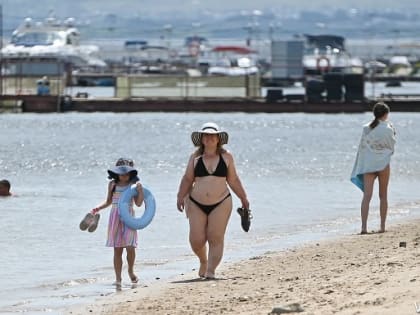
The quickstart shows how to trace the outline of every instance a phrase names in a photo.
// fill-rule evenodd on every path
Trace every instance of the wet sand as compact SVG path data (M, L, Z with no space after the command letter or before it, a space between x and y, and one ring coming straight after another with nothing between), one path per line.
M147 286L142 286L105 297L100 297L91 304L69 310L66 314L180 314L270 314L273 309L290 308L290 303L297 310L304 310L298 314L379 314L383 315L408 314L416 314L415 302L420 307L420 220L391 226L386 233L370 233L366 235L349 235L342 238L312 244L280 252L267 253L262 256L251 257L247 260L234 264L223 263L218 270L217 280L202 280L197 278L196 272L179 276L178 278Z

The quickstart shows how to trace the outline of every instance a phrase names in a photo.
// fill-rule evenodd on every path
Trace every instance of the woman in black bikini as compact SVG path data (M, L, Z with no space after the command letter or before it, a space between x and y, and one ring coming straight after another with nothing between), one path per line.
M227 225L232 209L232 198L228 186L240 198L242 207L249 209L249 204L246 193L236 172L233 157L222 146L228 142L228 134L220 130L216 123L207 123L202 126L201 131L193 132L191 136L193 143L198 149L191 155L184 175L181 181L177 197L177 209L182 212L185 208L190 226L190 233L189 238L192 249L200 261L199 276L211 279L215 278L215 270L222 258L224 247L224 237ZM207 242L209 247L207 253Z

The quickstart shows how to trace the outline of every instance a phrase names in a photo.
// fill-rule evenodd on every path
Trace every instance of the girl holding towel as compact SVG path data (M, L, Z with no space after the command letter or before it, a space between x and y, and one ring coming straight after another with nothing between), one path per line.
M387 197L390 174L390 163L391 157L394 152L394 147L396 140L396 133L394 128L388 120L390 109L385 103L379 102L373 106L374 119L363 127L363 131L351 177L351 181L363 191L363 198L361 204L361 234L367 234L367 222L369 210L369 206L372 196L375 179L378 179L379 185L380 215L381 221L379 233L385 232L385 226L388 207L388 199Z

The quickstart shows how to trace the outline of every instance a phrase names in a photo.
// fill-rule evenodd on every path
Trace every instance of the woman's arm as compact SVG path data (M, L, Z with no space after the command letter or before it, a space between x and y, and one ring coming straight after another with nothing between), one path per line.
M190 191L193 183L194 181L194 164L195 154L191 154L186 170L181 180L177 196L177 206L178 210L182 212L183 211L185 206L184 204L184 200L186 196Z
M95 214L101 210L108 207L108 206L112 204L112 195L116 184L113 180L109 182L108 186L108 190L106 199L104 202L93 209L92 209L91 213L94 214Z
M242 207L248 209L249 209L249 203L245 190L237 173L233 157L229 152L227 152L223 154L223 156L228 163L227 182L228 184L241 201Z

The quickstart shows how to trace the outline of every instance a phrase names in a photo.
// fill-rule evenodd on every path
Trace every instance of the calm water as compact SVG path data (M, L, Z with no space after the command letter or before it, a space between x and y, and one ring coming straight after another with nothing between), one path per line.
M150 226L139 232L139 244L136 268L142 283L148 285L191 270L197 266L187 241L188 221L175 208L177 188L192 147L189 134L204 122L213 120L229 131L231 141L227 148L234 153L238 171L247 190L254 216L250 233L241 232L238 214L234 212L228 228L224 263L320 239L359 232L359 203L362 195L349 180L362 125L371 119L370 113L349 115L301 114L176 114L154 113L121 114L105 113L67 113L63 114L0 114L0 177L10 179L16 197L0 199L0 250L2 254L0 274L0 313L27 312L33 314L48 312L56 314L74 304L90 302L96 297L113 293L112 249L104 247L108 212L103 210L99 227L95 233L80 232L78 225L85 213L105 198L107 183L106 169L121 155L135 158L142 182L152 190L157 201L157 215ZM406 113L392 113L391 118L398 131L398 143L392 165L392 176L390 188L390 224L420 215L419 179L420 175L420 114ZM374 199L368 228L378 229L378 202ZM123 290L129 289L128 276L124 268ZM239 206L239 200L234 197L234 207Z

